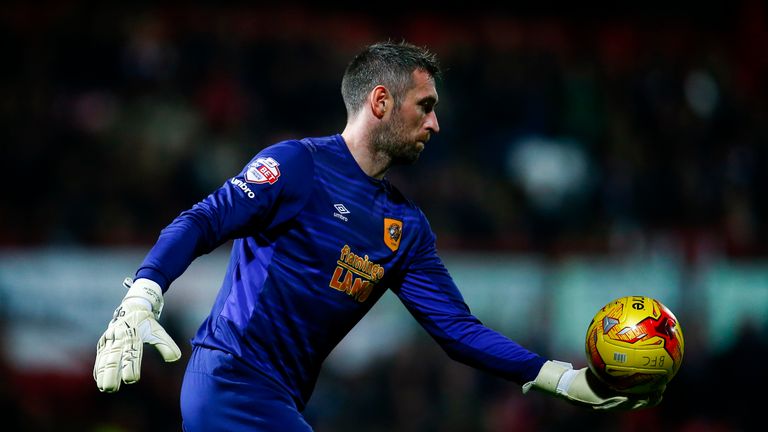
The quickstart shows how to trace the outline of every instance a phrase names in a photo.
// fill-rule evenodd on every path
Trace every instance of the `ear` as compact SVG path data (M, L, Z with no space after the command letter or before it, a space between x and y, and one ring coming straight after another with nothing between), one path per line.
M369 102L371 111L375 117L379 119L383 118L387 111L391 110L393 106L393 98L387 88L381 85L377 85L370 93Z

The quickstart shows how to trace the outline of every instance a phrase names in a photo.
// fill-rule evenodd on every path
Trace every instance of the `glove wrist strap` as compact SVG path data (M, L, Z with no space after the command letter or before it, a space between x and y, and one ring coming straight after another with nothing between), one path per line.
M523 393L527 393L532 387L552 394L559 394L559 384L564 374L568 371L573 370L571 363L549 360L544 363L537 376L534 380L523 385Z
M556 390L558 394L566 394L572 383L578 374L578 370L568 369L562 375L557 383Z
M164 305L162 290L159 284L149 279L141 278L134 281L127 277L123 284L129 289L123 300L134 299L141 299L149 302L152 311L156 319L159 319L161 313Z

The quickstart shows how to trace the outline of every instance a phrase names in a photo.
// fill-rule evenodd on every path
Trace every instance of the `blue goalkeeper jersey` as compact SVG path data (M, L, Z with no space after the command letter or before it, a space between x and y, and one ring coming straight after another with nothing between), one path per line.
M135 276L153 279L165 290L196 257L209 252L230 239L234 239L230 262L221 289L210 313L192 340L192 344L228 352L256 371L266 375L285 388L302 410L311 394L324 359L388 289L393 291L414 317L453 359L519 383L534 379L545 359L485 326L473 316L437 253L434 235L423 213L386 180L376 180L362 171L339 134L328 137L283 141L261 151L240 173L165 227Z

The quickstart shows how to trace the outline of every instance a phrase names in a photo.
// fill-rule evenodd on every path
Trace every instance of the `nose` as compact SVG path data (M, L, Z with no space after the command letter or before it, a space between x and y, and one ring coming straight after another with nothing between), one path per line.
M441 130L440 129L437 117L435 112L433 109L428 115L425 124L425 128L431 131L431 133L437 133Z

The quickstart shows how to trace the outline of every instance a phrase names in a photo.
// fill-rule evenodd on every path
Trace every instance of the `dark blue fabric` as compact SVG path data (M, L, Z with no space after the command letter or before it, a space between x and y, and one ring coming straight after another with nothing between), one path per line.
M230 354L198 347L193 350L185 375L181 391L181 409L183 420L183 431L188 432L274 431L285 432L307 432L312 430L298 410L289 393L265 376L257 373L245 373L249 368L238 365L239 361Z
M288 392L301 412L312 393L324 359L389 288L397 295L411 313L452 358L518 383L533 380L545 360L482 324L470 311L436 251L435 237L423 213L387 181L370 178L360 169L340 135L279 143L260 152L242 172L197 205L182 214L163 232L136 275L150 277L166 288L195 258L230 239L234 239L229 265L212 311L192 340L193 345L230 353L244 366L268 376Z

